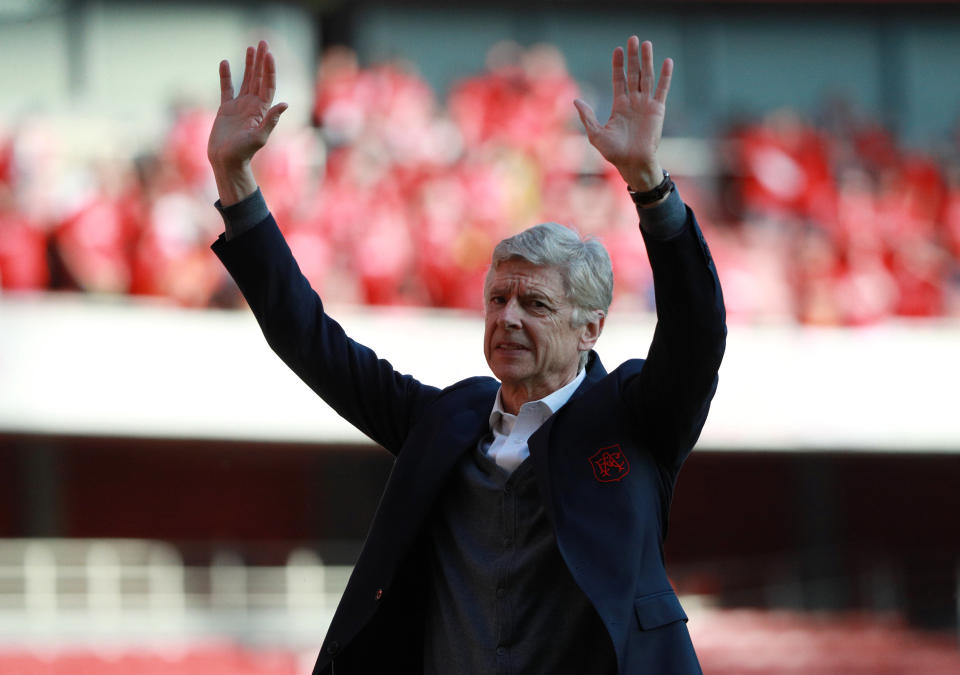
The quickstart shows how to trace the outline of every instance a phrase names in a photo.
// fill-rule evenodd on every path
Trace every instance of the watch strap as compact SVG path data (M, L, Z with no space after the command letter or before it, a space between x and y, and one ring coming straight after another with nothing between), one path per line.
M628 186L628 192L635 204L639 207L646 206L657 202L673 190L675 186L668 172L663 169L663 179L660 184L651 190L643 192L637 192L633 190Z

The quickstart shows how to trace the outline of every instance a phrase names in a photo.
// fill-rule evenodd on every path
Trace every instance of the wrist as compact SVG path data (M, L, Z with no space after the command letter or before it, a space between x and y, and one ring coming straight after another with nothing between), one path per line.
M669 174L664 170L662 170L660 182L652 189L640 192L634 190L628 185L628 191L632 199L638 208L643 209L654 207L664 202L667 198L674 190L675 186Z
M659 162L653 161L655 163L634 168L629 171L622 174L630 190L634 192L641 193L647 192L656 188L663 181L663 170Z
M215 180L221 204L227 206L237 203L255 192L257 185L248 160L236 163L220 162L211 161Z

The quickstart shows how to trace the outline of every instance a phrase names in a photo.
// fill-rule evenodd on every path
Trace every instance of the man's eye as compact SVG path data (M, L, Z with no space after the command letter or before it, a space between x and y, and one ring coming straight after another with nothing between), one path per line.
M493 296L490 298L490 302L494 304L503 304L504 300L503 296Z

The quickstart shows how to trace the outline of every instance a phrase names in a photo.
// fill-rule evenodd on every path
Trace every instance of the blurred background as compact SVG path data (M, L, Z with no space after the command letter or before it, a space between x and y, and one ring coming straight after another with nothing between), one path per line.
M616 280L614 305L599 351L608 364L645 354L654 326L651 276L626 187L587 144L571 101L579 95L605 119L610 107L610 53L634 32L676 63L661 157L702 224L723 282L730 327L720 386L702 438L678 482L665 556L706 673L960 673L960 395L960 2L461 2L119 2L108 0L0 0L0 44L4 45L0 106L0 673L309 673L390 469L390 457L340 420L271 354L234 284L208 248L222 229L204 146L218 100L217 62L228 57L239 80L245 46L267 38L278 59L278 98L291 106L254 166L264 193L307 277L351 334L403 370L437 386L486 370L481 349L480 289L493 244L536 222L555 219L603 240L612 255Z

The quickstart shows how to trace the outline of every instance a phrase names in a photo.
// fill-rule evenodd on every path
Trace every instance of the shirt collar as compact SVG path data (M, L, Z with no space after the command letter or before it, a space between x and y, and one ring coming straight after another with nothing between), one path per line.
M583 368L571 382L541 399L523 404L518 412L519 413L527 406L533 407L537 404L545 405L549 411L549 415L555 413L567 403L586 376L586 368ZM501 397L502 391L502 385L497 394L489 419L489 423L492 429L498 423L501 416L511 415L503 409Z

